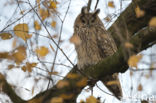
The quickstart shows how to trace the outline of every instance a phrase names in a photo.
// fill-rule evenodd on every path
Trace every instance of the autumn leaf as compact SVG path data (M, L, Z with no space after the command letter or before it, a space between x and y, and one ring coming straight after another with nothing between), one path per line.
M36 67L37 63L32 63L26 62L26 65L22 66L22 68L21 68L24 72L29 71L27 72L32 72L32 68L35 67Z
M13 37L10 33L1 33L0 35L1 39L5 40L10 39Z
M50 101L50 103L63 103L63 98L59 97L53 97Z
M113 1L109 1L108 4L109 7L114 8L115 8L115 6Z
M36 21L34 21L34 26L35 30L41 30L41 28L40 24Z
M142 57L141 53L140 55L134 55L130 57L128 61L128 65L131 67L136 67L137 69L137 65L140 60Z
M81 87L88 85L87 84L87 78L83 77L85 78L83 78L76 83L76 86Z
M14 48L16 47L17 39L15 37L12 44L13 49Z
M126 48L133 48L133 44L129 43L131 42L126 42L125 45Z
M12 69L14 66L15 65L8 65L8 69Z
M56 26L56 21L52 21L51 24L51 25L54 29Z
M75 95L73 94L61 94L60 97L62 97L64 99L70 99Z
M22 69L25 73L27 69L26 66L22 66L21 70Z
M80 36L74 35L70 38L70 42L76 45L80 45L81 43L81 41L79 37Z
M57 72L48 72L49 75L57 75L59 73Z
M21 46L16 49L17 51L12 54L12 56L17 64L21 63L22 61L26 59L26 48L23 46Z
M23 23L24 24L19 24L14 27L14 32L17 37L19 37L25 41L30 38L31 38L31 35L28 34L28 31L29 29L27 24Z
M114 81L109 81L108 80L107 85L116 85L120 84L118 80L117 82L116 80Z
M57 84L57 88L59 88L59 89L69 85L69 82L68 82L64 80L60 80Z
M39 13L42 19L43 20L44 20L48 17L50 16L48 10L46 9L39 9Z
M49 52L48 48L47 48L43 46L40 47L35 50L37 54L41 57L42 57L46 56Z
M49 8L52 9L56 9L57 7L57 6L56 2L52 1L50 1L50 5Z
M135 9L136 17L139 18L144 16L145 14L145 12L143 10L142 11L138 5Z
M75 79L79 77L79 75L74 73L69 73L67 76L67 78L71 79Z
M139 84L137 89L138 91L142 91L143 89L142 85L140 84Z
M40 0L37 0L38 7L40 10Z
M28 71L28 72L32 72L32 68L36 66L38 64L36 63L32 63L26 62L26 67Z
M86 99L86 103L97 103L97 99L93 96L91 96Z
M150 20L149 25L151 27L156 27L156 17L154 17Z

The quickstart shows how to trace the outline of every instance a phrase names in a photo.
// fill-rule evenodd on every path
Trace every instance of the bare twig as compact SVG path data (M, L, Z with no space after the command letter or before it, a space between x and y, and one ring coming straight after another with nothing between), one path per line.
M90 11L90 7L91 7L92 0L89 0L87 6L88 13Z
M99 0L97 0L94 10L98 9L97 8L97 6L99 2Z
M35 8L31 5L30 1L29 4L32 9L39 19L45 29L49 36L52 41L63 54L70 63L74 66L74 65L64 52L57 44L53 38L50 34L50 33L46 26L41 19L39 15L35 10ZM28 1L29 1L30 0L28 0Z

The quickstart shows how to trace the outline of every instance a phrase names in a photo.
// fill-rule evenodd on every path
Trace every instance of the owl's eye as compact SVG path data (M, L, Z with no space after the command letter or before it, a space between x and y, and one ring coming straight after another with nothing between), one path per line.
M85 20L84 19L80 20L83 22L81 23L85 23Z
M95 22L95 18L92 18L91 21L92 23Z

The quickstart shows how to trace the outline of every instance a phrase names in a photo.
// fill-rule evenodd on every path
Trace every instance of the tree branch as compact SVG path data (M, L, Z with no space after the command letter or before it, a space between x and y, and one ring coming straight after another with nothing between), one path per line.
M124 41L129 39L133 35L137 32L144 27L148 26L149 20L154 16L156 16L156 0L133 0L131 4L126 8L124 12L122 12L118 18L108 30L108 31L113 37L117 45L118 48ZM136 15L135 10L138 5L140 8L140 9L145 11L145 15L143 17L137 18Z
M75 66L66 77L66 78L62 80L65 81L69 83L69 85L62 88L61 89L57 88L57 86L58 84L49 90L39 94L35 97L34 98L35 100L38 99L42 98L42 103L49 103L52 98L55 97L60 97L64 98L64 103L75 103L76 99L78 95L81 91L87 84L82 85L81 87L77 86L77 83L83 79L85 78L76 71L77 67ZM84 69L83 72L90 77L94 78L94 80L99 80L108 75L110 75L114 73L123 72L121 73L125 72L128 68L127 62L128 58L125 59L125 55L124 55L127 49L124 48L126 47L121 46L115 54L111 56L106 58L102 61L97 64L97 65ZM156 41L156 29L154 29L152 30L147 27L137 33L130 39L130 43L133 44L134 48L132 50L133 52L137 53L151 46L149 44ZM73 73L78 75L78 78L72 79L68 78L68 75L72 73L73 75ZM66 98L62 97L62 94L68 95L72 95L71 98ZM138 44L141 44L141 48L140 50L136 50L138 49ZM127 55L127 57L129 56L131 55Z
M137 53L153 45L156 41L156 30L147 27L149 21L155 14L156 10L154 6L152 6L156 4L156 0L134 0L125 11L121 14L117 20L111 27L108 31L111 33L114 38L116 43L117 43L119 49L118 50L115 54L111 56L106 58L102 61L97 64L97 65L84 69L85 74L90 77L94 78L96 80L102 79L104 77L111 74L119 72L124 72L128 69L127 60L130 55L127 53L127 49L121 45L122 42L120 37L123 37L123 40L127 39L135 47L131 50L136 53ZM64 99L64 103L72 103L76 102L76 99L78 95L81 91L87 84L88 83L84 82L83 81L81 85L77 83L81 83L81 81L86 80L84 76L83 76L79 73L77 73L77 67L75 66L62 81L67 81L65 82L69 85L61 88L58 87L59 82L53 87L52 88L41 93L37 95L32 99L26 102L33 103L49 103L52 98L55 97L60 97ZM11 99L14 103L25 103L25 101L21 100L15 93L9 84L4 79L0 78L0 83L4 83L3 86L3 90ZM135 13L135 9L137 5L146 12L145 16L141 18L136 18ZM76 74L76 78L69 78L69 75L72 73ZM138 45L139 45L141 49L139 51L138 49ZM127 58L125 58L125 55L127 55ZM147 28L141 29L144 27L146 27ZM129 37L126 36L128 35Z
M0 85L3 87L1 88L3 92L7 94L9 96L13 103L26 103L26 101L22 100L15 92L12 88L13 87L9 84L8 83L5 79L5 78L1 73L0 76Z

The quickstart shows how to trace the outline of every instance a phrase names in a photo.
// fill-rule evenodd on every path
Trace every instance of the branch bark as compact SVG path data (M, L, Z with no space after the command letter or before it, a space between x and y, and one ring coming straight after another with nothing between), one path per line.
M126 47L121 46L115 54L109 57L108 57L94 66L84 69L83 72L89 77L95 78L93 79L95 80L99 80L103 78L108 75L112 75L110 74L121 72L121 73L125 72L128 68L127 62L128 58L125 58L125 52L127 52L125 48ZM87 83L79 87L78 85L77 87L77 83L84 79L84 76L80 75L76 70L77 68L76 66L67 74L77 74L78 76L78 78L72 79L68 78L68 76L62 80L69 83L69 85L62 88L61 89L57 88L57 86L58 84L49 90L42 93L41 93L35 97L34 96L35 101L38 97L38 99L42 98L42 103L50 103L50 100L54 97L59 97L64 98L64 103L76 103L76 99L78 95L81 91L87 84ZM147 27L137 33L137 35L133 36L130 41L134 46L133 50L132 51L136 53L147 48L151 46L151 45L148 44L155 42L156 40L156 29L154 29L152 30ZM64 94L68 96L68 95L72 95L71 98L66 98L62 96ZM141 44L141 48L140 50L136 50L138 49L138 44ZM126 56L129 57L130 55Z
M148 26L149 20L154 16L156 16L156 0L133 0L131 4L126 8L124 12L122 12L118 18L108 30L108 31L113 37L117 45L118 48L125 40L129 40L133 34L134 35L137 32L144 27ZM138 5L142 11L143 9L145 13L146 14L142 17L138 18L136 16L135 10Z

